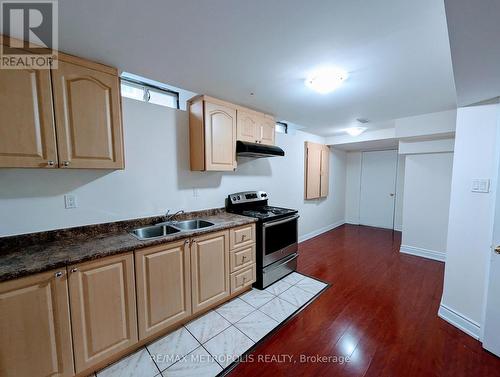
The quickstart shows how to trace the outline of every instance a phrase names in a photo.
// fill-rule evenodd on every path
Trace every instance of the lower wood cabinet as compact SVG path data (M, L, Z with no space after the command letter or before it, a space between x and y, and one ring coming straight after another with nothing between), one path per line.
M68 297L66 269L59 271L53 271L39 274L16 280L8 281L0 284L0 377L27 377L70 376L74 375L70 319Z
M97 363L111 357L120 351L132 346L138 341L137 326L133 253L127 253L69 267L69 285L71 316L75 365L77 373L91 367Z
M146 338L183 320L191 315L191 272L190 265L189 240L180 240L182 241L147 248L136 251L135 256L139 335L141 340Z
M234 294L243 290L251 286L255 282L256 278L256 271L255 264L252 265L245 269L231 274L231 294Z
M191 248L192 296L192 305L193 313L196 313L219 302L230 295L229 266L229 231L223 231L192 239Z

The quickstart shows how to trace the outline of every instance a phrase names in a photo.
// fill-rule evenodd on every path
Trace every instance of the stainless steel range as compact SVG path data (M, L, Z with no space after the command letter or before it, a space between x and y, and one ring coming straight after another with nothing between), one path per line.
M268 194L261 190L235 193L228 196L226 207L227 211L246 216L257 218L256 229L256 256L257 274L255 287L263 289L283 277L296 270L298 253L298 210L268 206Z

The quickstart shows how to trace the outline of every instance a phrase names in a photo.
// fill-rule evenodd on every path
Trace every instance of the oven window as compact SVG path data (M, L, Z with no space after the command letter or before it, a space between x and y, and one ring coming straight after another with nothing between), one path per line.
M270 224L264 229L265 233L265 255L269 255L286 247L297 242L297 218L289 221L275 225Z

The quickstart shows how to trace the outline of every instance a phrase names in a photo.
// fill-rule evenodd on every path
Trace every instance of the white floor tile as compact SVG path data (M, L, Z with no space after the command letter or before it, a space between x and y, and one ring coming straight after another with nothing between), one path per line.
M189 332L186 328L183 327L158 340L151 344L146 346L155 362L162 371L194 350L201 345Z
M204 346L215 359L225 368L233 362L247 350L253 346L254 342L235 327L233 325L204 344Z
M252 289L252 290L247 293L246 293L239 297L240 298L249 304L256 308L258 308L271 300L275 297L274 295L264 290Z
M196 376L211 377L215 376L223 370L220 366L208 352L201 346L170 367L162 372L163 377L189 377Z
M292 286L292 287L281 294L278 297L291 303L298 307L303 305L313 297L314 297L314 293L309 292L302 289L296 286Z
M256 310L236 323L235 326L255 342L259 341L262 338L277 326L279 323L265 314L257 310Z
M189 323L185 326L197 340L201 343L205 342L225 329L231 325L228 321L215 311L211 311L206 314Z
M307 277L305 277L305 278L298 282L295 286L314 294L318 293L328 285L324 283L314 279Z
M285 282L282 280L280 280L265 289L265 291L266 291L276 296L280 294L291 287L291 284L289 284Z
M159 371L146 349L142 348L141 350L98 372L97 373L97 377L153 377L157 375Z
M255 308L244 301L238 298L237 298L217 308L216 311L220 314L231 323L235 323L255 310Z
M283 278L282 281L286 282L287 283L293 285L305 278L305 276L296 272L292 272L292 273Z
M272 300L266 304L259 308L259 310L266 314L277 321L280 322L287 318L289 316L295 311L297 310L297 306L290 303L277 297Z

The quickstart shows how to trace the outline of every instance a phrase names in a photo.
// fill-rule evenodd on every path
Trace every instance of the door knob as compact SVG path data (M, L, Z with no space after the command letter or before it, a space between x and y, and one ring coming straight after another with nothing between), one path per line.
M395 194L393 193L388 194L391 196L389 197L394 197Z
M496 252L494 253L500 254L500 245L499 245L497 246L496 246L494 250Z

